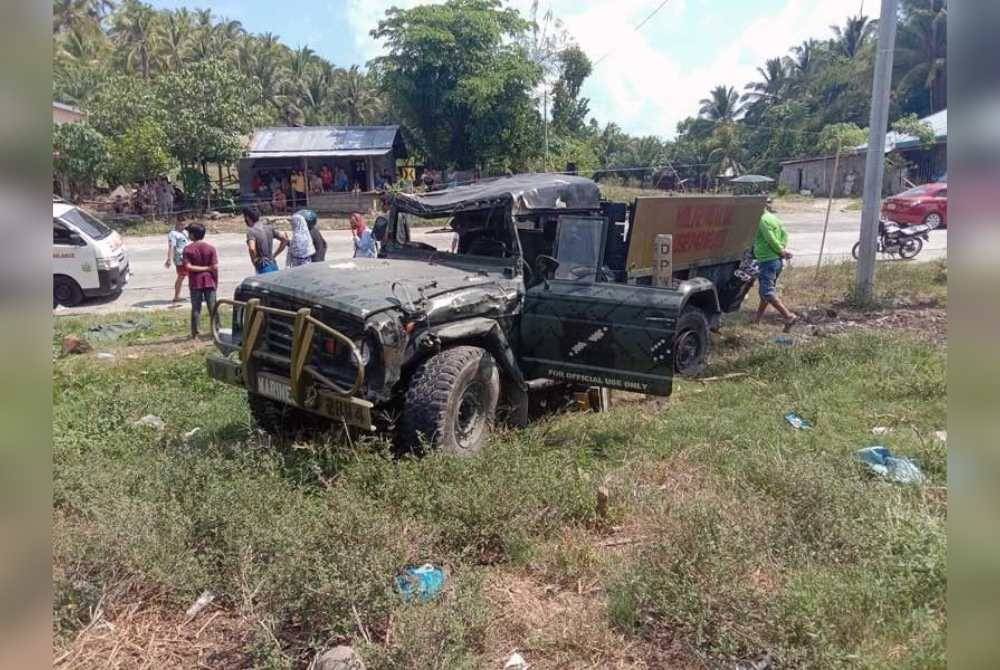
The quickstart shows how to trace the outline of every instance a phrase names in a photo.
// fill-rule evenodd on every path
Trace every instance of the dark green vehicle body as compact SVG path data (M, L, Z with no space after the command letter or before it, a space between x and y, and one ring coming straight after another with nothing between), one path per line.
M388 218L375 228L382 241L378 258L318 263L245 279L235 293L232 331L215 337L222 354L209 357L211 376L246 387L252 400L265 396L275 402L368 429L392 428L425 399L412 388L419 381L434 393L448 394L447 384L435 386L427 379L439 369L431 359L455 348L451 359L473 359L477 350L485 351L479 368L496 365L501 412L514 424L526 423L532 394L543 388L572 392L598 387L658 395L671 394L677 322L683 312L697 305L707 324L716 324L721 311L736 309L747 289L732 277L733 267L713 268L717 281L693 275L669 289L627 283L624 262L628 247L623 223L628 207L601 201L596 183L586 178L555 175L523 175L423 194L394 196ZM441 250L411 239L411 227L430 219L456 233L457 249ZM458 412L466 412L465 400L439 400ZM471 387L492 385L487 371ZM426 427L414 433L435 441ZM719 273L724 274L725 290L717 287ZM480 404L491 404L488 387ZM479 418L473 402L469 416ZM720 294L734 298L720 303Z

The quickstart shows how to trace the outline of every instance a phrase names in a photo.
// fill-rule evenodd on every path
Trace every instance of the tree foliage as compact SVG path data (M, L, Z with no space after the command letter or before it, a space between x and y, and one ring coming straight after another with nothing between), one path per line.
M67 178L73 198L92 188L98 178L102 176L109 155L107 139L101 133L87 123L67 123L55 126L53 130L54 166L55 172Z
M140 182L161 176L176 166L176 161L167 150L167 134L159 124L152 119L148 118L138 122L120 136L112 139L110 143L110 159L107 166L107 172L111 180L118 183Z
M539 120L531 98L531 89L541 80L542 72L516 40L527 32L529 25L515 9L503 8L498 0L449 0L443 4L418 6L412 9L391 8L371 34L385 44L386 53L371 63L390 105L408 127L420 149L439 164L465 169L476 165L522 169L537 150Z

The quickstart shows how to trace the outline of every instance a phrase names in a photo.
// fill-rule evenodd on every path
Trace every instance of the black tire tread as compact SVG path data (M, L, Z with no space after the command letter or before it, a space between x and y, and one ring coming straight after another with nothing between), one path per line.
M701 328L704 335L705 348L704 355L699 363L690 370L683 372L677 369L675 360L674 369L675 373L681 375L689 377L697 375L704 371L709 353L711 341L709 336L708 321L707 317L703 311L697 307L688 304L681 312L676 323L676 333L680 333L684 328L687 321L696 321L692 325ZM676 345L675 347L675 357L676 355Z
M427 359L419 365L410 381L405 396L405 403L399 434L403 446L410 448L418 447L423 440L433 446L437 446L437 429L444 424L450 395L458 377L469 364L487 358L492 362L492 356L483 349L471 346L458 346L443 351Z

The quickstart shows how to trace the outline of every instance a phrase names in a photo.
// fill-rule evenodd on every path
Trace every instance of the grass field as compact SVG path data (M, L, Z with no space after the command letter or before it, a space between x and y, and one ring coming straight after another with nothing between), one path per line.
M476 459L391 458L385 445L373 439L351 444L335 437L281 446L253 430L242 392L210 382L204 371L205 342L184 342L186 313L164 312L150 318L146 329L95 348L115 356L57 356L61 336L122 317L60 317L54 339L54 568L56 659L59 667L304 667L319 648L352 643L372 668L498 668L515 647L534 668L719 668L770 653L779 668L924 668L945 666L946 446L932 435L946 426L944 323L946 272L942 264L882 263L879 268L880 303L858 311L845 300L851 267L831 267L816 281L811 271L789 272L784 293L789 303L810 314L837 314L837 335L802 328L791 347L775 343L777 324L751 328L745 312L728 317L706 378L739 371L743 377L678 382L670 399L621 398L609 414L567 414L540 421L526 430L502 432ZM852 451L877 441L917 461L930 480L923 486L902 486L872 478L851 460ZM428 562L443 566L450 575L443 595L429 604L403 604L392 590L392 578L403 565ZM218 595L205 612L188 622L183 612L206 589ZM814 422L815 429L795 432L781 417L791 409ZM163 432L132 423L149 412L166 421ZM873 426L893 428L888 435L873 437Z

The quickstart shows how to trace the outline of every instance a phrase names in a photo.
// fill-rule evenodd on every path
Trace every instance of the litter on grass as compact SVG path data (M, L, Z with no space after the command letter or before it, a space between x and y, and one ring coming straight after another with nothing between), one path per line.
M108 342L117 340L124 335L133 332L140 330L147 330L151 328L151 321L144 319L135 320L130 319L119 322L106 324L100 324L90 327L85 332L86 336L90 341L97 342Z
M814 426L812 423L794 412L789 412L784 415L785 420L794 428L799 430L810 429Z
M397 590L405 602L410 602L415 598L422 602L427 602L434 598L443 588L446 578L443 570L429 563L421 566L410 566L405 568L395 578L395 583Z
M893 429L891 427L881 426L874 426L871 431L873 435L884 435L892 432Z
M785 335L779 335L774 338L773 341L776 344L784 346L791 346L794 344L794 340L792 337Z
M503 667L503 670L527 670L529 666L521 654L515 651L509 657Z
M855 451L855 459L864 464L874 473L880 476L902 484L919 484L925 482L925 476L913 461L904 457L894 457L887 447L880 445L873 445Z

